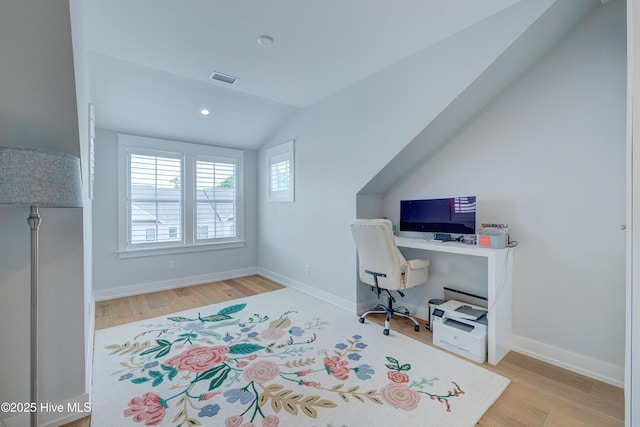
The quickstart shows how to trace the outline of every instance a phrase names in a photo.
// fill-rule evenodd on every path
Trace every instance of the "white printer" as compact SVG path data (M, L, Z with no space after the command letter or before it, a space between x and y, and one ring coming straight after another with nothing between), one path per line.
M432 316L433 328L433 344L482 364L486 360L487 352L487 309L458 301L450 300L434 308Z

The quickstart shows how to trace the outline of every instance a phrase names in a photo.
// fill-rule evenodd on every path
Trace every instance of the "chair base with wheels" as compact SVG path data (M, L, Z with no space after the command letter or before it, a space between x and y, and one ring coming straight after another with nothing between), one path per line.
M379 304L375 307L365 312L360 316L359 320L360 324L365 322L365 317L370 314L385 314L385 326L383 330L383 335L389 335L390 329L391 316L395 315L410 319L414 324L414 331L418 332L420 329L419 322L412 316L410 314L409 310L403 307L393 308L396 300L388 289L380 289L377 284L378 277L386 277L386 274L373 272L367 270L364 272L373 275L375 284L371 286L371 290L377 292L378 296L379 297L383 290L387 293L388 301L386 306ZM396 291L402 298L405 295L400 291Z

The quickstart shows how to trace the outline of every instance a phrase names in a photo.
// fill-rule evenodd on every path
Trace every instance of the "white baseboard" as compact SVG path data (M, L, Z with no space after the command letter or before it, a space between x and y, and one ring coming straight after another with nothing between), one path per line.
M202 275L185 277L161 281L144 283L114 288L98 290L94 290L93 296L95 301L100 301L160 291L173 289L205 283L232 279L257 274L257 267L252 267L238 270L234 270Z
M85 390L90 396L92 391L93 367L94 344L95 330L95 299L92 298L89 304L89 317L88 322L87 333L85 337L86 341L85 346Z
M357 311L357 307L355 302L339 297L321 290L317 288L289 278L274 272L259 267L257 273L267 278L283 285L300 291L317 298L325 301L341 308L355 314Z
M611 364L547 344L516 335L512 335L511 349L518 352L534 358L568 370L588 377L600 381L622 388L624 385L624 367Z
M88 392L81 395L61 402L53 403L42 402L50 409L47 411L38 413L38 427L57 427L74 421L86 417L90 415L90 401ZM22 427L30 425L30 413L23 413L1 420L6 427Z

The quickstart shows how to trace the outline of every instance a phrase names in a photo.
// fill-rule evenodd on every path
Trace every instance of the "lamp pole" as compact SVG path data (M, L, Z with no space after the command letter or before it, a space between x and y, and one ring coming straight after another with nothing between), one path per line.
M35 404L35 408L32 408L30 415L31 419L31 427L37 427L38 412L39 408L37 384L38 372L38 354L37 350L38 324L38 312L37 308L38 292L38 258L39 236L39 228L41 221L37 206L30 206L30 214L27 220L30 227L31 241L31 325L30 333L31 345L31 354L30 375L31 373L30 391L31 405Z

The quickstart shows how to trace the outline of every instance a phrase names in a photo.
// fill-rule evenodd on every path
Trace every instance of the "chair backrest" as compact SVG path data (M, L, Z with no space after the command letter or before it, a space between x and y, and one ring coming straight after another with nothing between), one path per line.
M351 229L357 250L359 268L358 266L360 280L370 285L374 284L373 276L364 270L387 274L385 278L381 277L377 280L379 287L392 290L402 289L402 271L406 261L396 246L392 230L392 222L387 219L358 219L351 225Z

